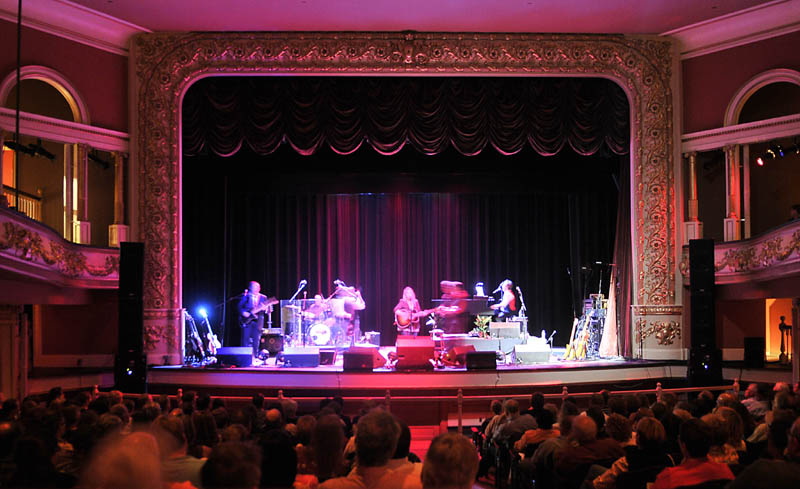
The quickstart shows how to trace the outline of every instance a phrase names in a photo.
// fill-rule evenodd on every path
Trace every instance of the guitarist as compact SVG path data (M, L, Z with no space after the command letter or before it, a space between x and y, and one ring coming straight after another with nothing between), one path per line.
M407 336L411 335L416 336L420 330L420 317L423 316L419 302L416 297L414 289L407 285L403 290L402 296L393 310L395 317L395 324L397 327L398 335Z
M255 281L251 281L238 304L239 318L239 323L242 329L241 346L251 346L254 359L258 358L260 341L264 323L265 311L267 314L271 313L272 305L266 296L260 293L260 284Z

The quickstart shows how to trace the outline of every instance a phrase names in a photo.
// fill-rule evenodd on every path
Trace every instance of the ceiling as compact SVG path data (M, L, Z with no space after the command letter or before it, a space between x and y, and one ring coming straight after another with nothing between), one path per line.
M64 3L74 3L153 31L400 31L404 30L466 32L546 32L659 34L769 2L764 0L411 0L98 0L55 0Z

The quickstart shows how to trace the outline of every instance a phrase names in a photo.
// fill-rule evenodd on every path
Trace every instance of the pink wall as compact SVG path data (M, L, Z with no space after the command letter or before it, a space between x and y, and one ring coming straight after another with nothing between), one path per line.
M800 71L800 32L795 32L786 35L682 61L684 120L683 133L688 133L722 127L725 111L729 102L734 95L746 82L759 73L776 68L787 68Z
M92 304L85 305L38 305L41 316L42 338L42 353L46 355L70 354L74 355L95 354L110 354L117 351L118 309L117 291L94 291Z
M22 27L22 65L42 65L56 70L75 86L87 104L93 126L128 132L127 87L127 57L115 54L29 28ZM0 20L0 37L3 41L4 49L0 49L0 78L4 78L16 69L16 24Z
M764 323L765 319L765 300L751 300L729 301L717 300L715 306L717 344L719 348L744 348L744 337L765 337Z

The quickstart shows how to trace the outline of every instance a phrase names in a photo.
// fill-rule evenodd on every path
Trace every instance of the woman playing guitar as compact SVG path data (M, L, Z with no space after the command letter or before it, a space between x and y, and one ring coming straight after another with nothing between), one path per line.
M398 335L411 335L415 336L419 333L420 327L420 318L433 312L435 309L425 310L420 310L420 304L416 297L414 290L410 286L406 286L403 290L403 294L397 305L394 307L395 321L398 331Z

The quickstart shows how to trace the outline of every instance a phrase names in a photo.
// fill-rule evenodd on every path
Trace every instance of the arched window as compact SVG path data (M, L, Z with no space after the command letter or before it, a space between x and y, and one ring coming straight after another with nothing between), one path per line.
M800 112L797 106L800 95L800 72L788 69L774 69L762 73L752 78L739 89L731 100L725 112L724 126L728 126L792 114Z
M89 125L90 121L89 113L84 101L72 84L62 75L56 71L43 66L31 65L20 68L20 82L22 86L22 93L21 110L23 111ZM16 108L16 71L11 71L0 84L0 103L3 107ZM44 97L41 101L36 97L28 97L29 93Z

